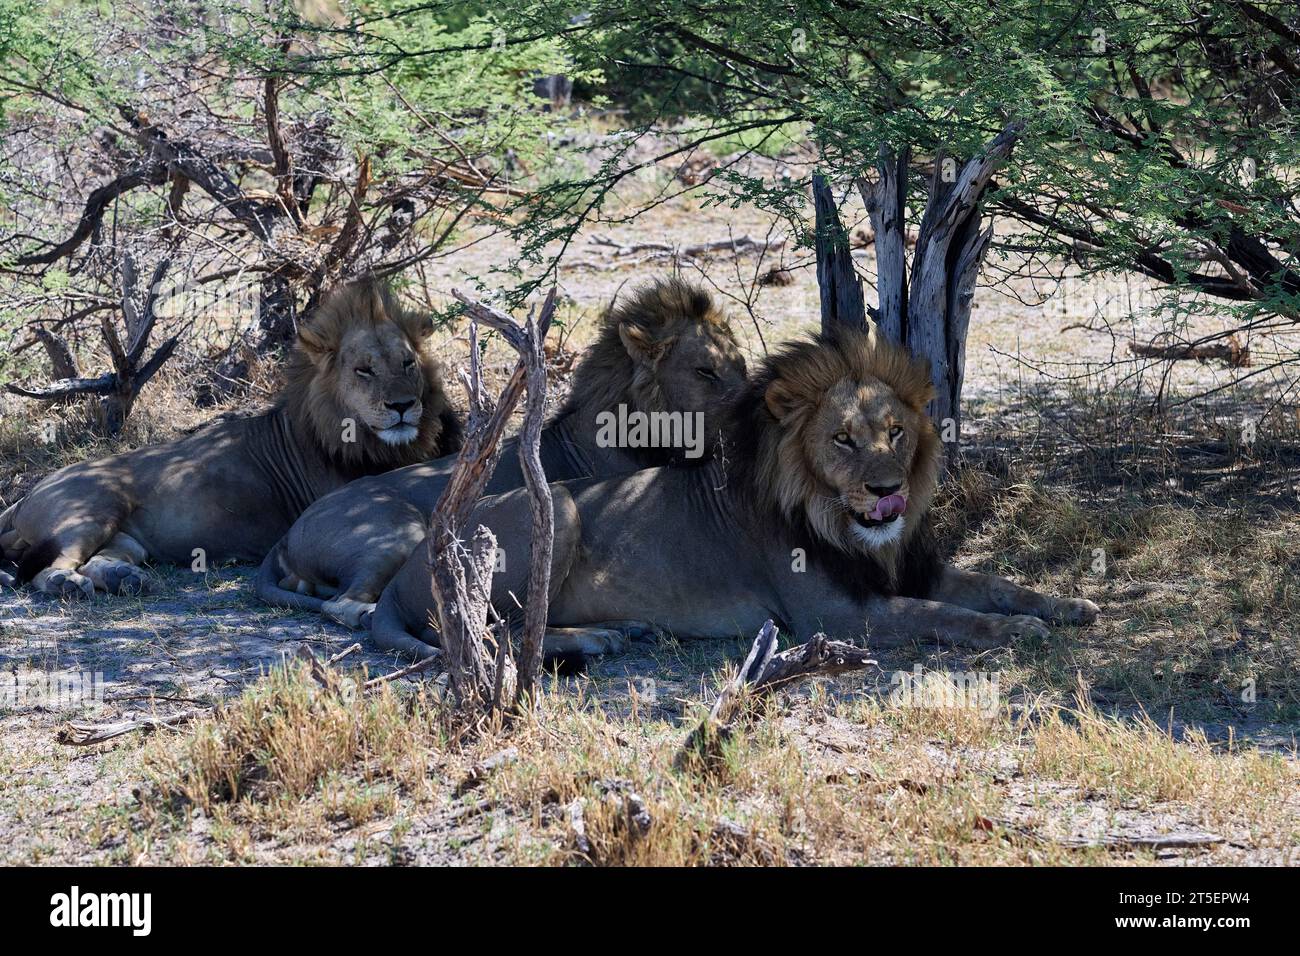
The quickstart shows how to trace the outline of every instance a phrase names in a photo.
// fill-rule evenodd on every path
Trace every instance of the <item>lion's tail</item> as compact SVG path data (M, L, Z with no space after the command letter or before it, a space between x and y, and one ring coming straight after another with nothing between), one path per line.
M263 601L274 606L323 613L324 599L284 588L279 585L290 573L284 565L283 558L284 539L281 539L271 551L267 554L259 568L255 583L255 591Z

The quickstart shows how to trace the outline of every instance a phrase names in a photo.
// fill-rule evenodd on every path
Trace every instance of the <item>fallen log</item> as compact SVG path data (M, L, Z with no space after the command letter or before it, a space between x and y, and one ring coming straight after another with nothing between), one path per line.
M811 641L777 653L778 628L769 619L760 630L743 665L732 680L723 688L705 720L688 735L675 760L679 768L694 758L702 758L707 761L717 756L721 743L728 739L747 711L747 705L779 688L813 676L830 676L877 665L866 649L842 642L829 640L824 634L817 634Z
M163 717L152 716L107 723L69 722L57 733L56 740L60 743L73 746L88 746L104 742L138 730L150 731L177 727L210 714L213 708L204 706L193 708Z
M777 235L767 239L755 239L748 235L685 245L657 242L621 243L609 237L598 235L591 238L590 244L604 252L606 258L602 260L585 259L568 261L564 264L566 268L586 269L594 271L610 271L666 260L689 264L696 260L723 257L733 258L749 254L764 254L769 251L783 248L787 240L785 235Z

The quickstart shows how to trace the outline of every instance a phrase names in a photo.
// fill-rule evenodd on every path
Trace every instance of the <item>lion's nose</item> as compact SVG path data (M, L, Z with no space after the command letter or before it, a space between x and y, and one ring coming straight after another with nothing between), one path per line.
M867 482L866 487L870 492L878 497L883 498L895 493L901 488L901 482L890 485L873 485Z
M406 400L408 401L390 402L386 402L385 407L401 415L414 406L415 400Z

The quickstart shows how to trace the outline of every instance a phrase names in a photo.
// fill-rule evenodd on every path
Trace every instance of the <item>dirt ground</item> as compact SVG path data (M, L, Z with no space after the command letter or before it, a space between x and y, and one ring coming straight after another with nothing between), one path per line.
M372 743L381 704L350 704L345 719L364 723L343 756L297 792L254 750L235 761L256 783L222 799L194 795L195 769L232 738L220 720L80 749L56 741L66 720L106 722L215 704L265 708L268 722L297 690L264 691L266 674L307 646L324 658L365 637L306 615L261 608L251 594L250 569L160 570L161 588L145 598L66 603L23 592L0 591L0 664L14 689L49 671L102 672L103 703L62 710L0 698L0 863L328 862L376 864L514 862L1295 863L1300 855L1300 805L1295 748L1300 722L1300 534L1296 394L1279 403L1268 375L1151 424L1148 400L1168 368L1124 361L1127 341L1161 331L1145 310L1157 293L1136 281L1072 283L1044 303L1029 279L979 291L968 349L969 464L941 501L940 522L960 564L1098 602L1104 617L1093 629L1060 628L1044 642L970 657L923 645L888 655L868 675L817 682L779 698L731 752L726 773L688 781L670 767L677 744L747 642L642 645L579 676L555 678L536 726L511 738L449 742L433 721L401 747L400 771L374 771L397 745ZM682 199L628 225L590 229L560 276L569 346L579 349L593 318L623 287L663 272L664 261L612 269L594 234L626 242L670 236L682 244L770 232L762 215ZM752 353L817 324L816 285L806 250L784 250L681 267L717 286ZM914 667L998 674L1000 699L996 712L891 705L891 675ZM441 295L504 262L509 248L490 240L427 267L419 285ZM1180 362L1164 386L1167 395L1230 382L1230 370ZM408 717L426 696L410 681L389 695ZM385 673L401 663L364 650L346 663ZM793 284L756 287L752 281L774 264L791 269ZM6 495L40 478L6 468ZM587 846L575 834L573 803L586 807ZM651 823L635 827L630 796L646 804ZM1258 417L1263 436L1247 446L1237 434ZM157 436L191 422L177 417L152 426ZM865 273L875 271L869 248L858 254ZM1262 360L1274 345L1250 343Z

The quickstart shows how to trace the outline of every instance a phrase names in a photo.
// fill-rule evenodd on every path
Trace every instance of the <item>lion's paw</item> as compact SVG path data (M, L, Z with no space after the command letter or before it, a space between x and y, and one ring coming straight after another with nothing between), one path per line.
M1054 610L1053 619L1060 623L1072 625L1088 625L1094 623L1099 615L1101 609L1094 603L1085 599L1058 599Z
M348 598L341 598L324 602L321 609L325 615L352 629L364 629L369 627L370 620L376 607L375 602L367 603Z
M1050 634L1050 630L1047 624L1039 618L1028 615L1015 615L1006 617L995 623L993 627L995 638L1008 642L1022 640L1030 638L1047 638Z
M544 642L544 656L549 657L591 657L626 653L630 646L630 639L622 631L612 628L589 627L585 628L551 628L547 630Z
M151 583L148 573L142 568L128 561L97 555L78 568L77 574L91 581L93 587L112 595L132 596L146 594L151 588Z
M665 639L665 633L655 625L644 621L628 620L603 622L597 626L602 629L610 629L619 632L631 641L636 642L656 643Z
M583 653L588 656L609 655L616 655L625 653L629 650L631 638L621 630L610 628L588 629L583 636Z
M55 596L73 598L93 598L95 593L94 583L88 578L76 571L65 569L46 569L35 576L33 584L40 592Z
M106 569L103 576L104 582L104 588L109 594L124 595L143 595L151 589L151 584L148 574L142 569L137 566L123 562L112 566Z
M0 587L17 587L17 580L14 575L8 573L0 570Z

